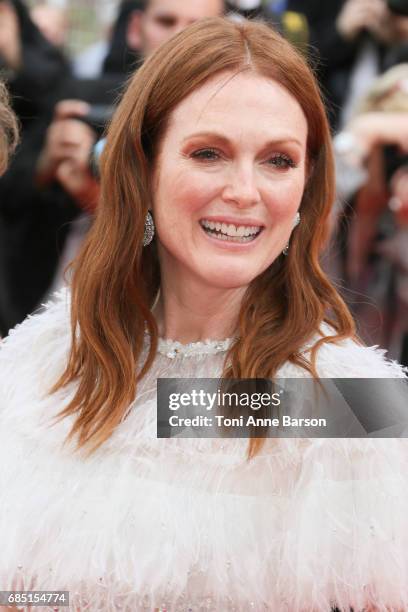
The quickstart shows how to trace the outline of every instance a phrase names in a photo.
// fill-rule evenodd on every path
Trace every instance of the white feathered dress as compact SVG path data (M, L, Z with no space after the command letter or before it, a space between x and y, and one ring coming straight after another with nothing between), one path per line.
M69 292L62 291L43 313L29 318L12 332L0 349L0 589L70 590L70 610L111 611L213 611L330 612L331 607L360 612L371 604L379 611L408 611L408 442L403 439L293 439L268 441L258 457L249 462L244 461L248 440L156 439L156 380L158 376L204 377L219 376L225 355L211 346L191 347L173 359L159 353L134 405L110 439L88 461L61 447L73 421L69 418L49 428L49 421L72 396L73 387L48 397L45 392L63 370L69 350ZM400 365L385 359L384 352L349 342L321 347L317 368L321 377L406 377ZM277 373L281 377L305 377L308 373L288 363ZM164 354L170 347L160 343Z

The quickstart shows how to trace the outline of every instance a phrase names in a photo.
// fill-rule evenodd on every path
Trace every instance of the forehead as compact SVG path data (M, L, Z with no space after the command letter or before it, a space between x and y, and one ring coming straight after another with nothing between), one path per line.
M224 6L224 0L150 0L146 10L147 13L157 13L161 12L170 13L184 19L193 21L208 17L217 16L223 12Z
M307 121L299 102L281 85L275 81L249 71L244 71L237 74L226 72L220 73L192 92L174 109L169 118L169 130L181 137L186 137L189 133L199 130L220 130L233 138L248 133L258 136L275 137L284 136L296 138L306 143L307 131Z
M45 5L39 5L33 8L32 13L36 18L43 19L48 22L50 21L54 23L54 22L65 23L66 19L66 16L63 10L57 7Z

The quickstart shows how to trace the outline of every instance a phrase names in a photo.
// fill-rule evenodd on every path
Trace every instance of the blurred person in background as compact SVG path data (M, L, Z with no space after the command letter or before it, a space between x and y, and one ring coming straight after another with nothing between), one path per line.
M66 9L62 7L42 3L36 5L31 9L30 14L33 21L48 41L57 48L63 48L67 43L69 28L69 22Z
M91 152L101 132L102 117L98 127L90 116L100 109L100 100L108 113L128 75L129 66L117 65L117 70L105 74L95 81L72 80L66 76L55 94L60 101L54 108L52 120L46 119L23 144L7 175L0 183L0 197L2 201L0 216L0 229L3 233L0 249L0 331L2 335L40 306L47 296L63 284L63 273L66 266L75 255L90 226L100 187L94 177L91 162ZM145 58L160 44L192 22L208 17L221 15L224 10L223 0L192 0L187 4L182 0L151 0L143 5L143 10L127 12L127 38L122 42Z
M292 9L303 13L307 19L310 35L311 53L319 55L318 68L319 78L327 97L333 129L338 130L351 118L360 98L365 94L375 78L385 69L401 61L401 51L406 45L408 29L407 24L408 3L404 0L333 0L323 3L318 0L288 0Z
M39 145L52 115L53 109L58 98L58 91L70 73L69 65L62 52L48 42L32 21L27 8L20 0L2 0L0 4L0 57L10 94L11 103L21 125L21 142L7 172L0 180L0 334L4 335L12 321L27 312L27 306L37 304L32 295L31 283L35 286L37 276L42 274L43 257L37 258L36 253L52 242L52 249L56 249L56 236L44 240L48 225L48 218L58 215L58 206L49 201L48 215L44 214L47 205L33 206L33 200L26 197L34 167ZM63 215L64 222L68 219Z
M338 268L334 274L344 279L347 289L345 294L359 323L360 332L367 341L374 342L388 349L393 357L407 363L406 345L408 330L408 199L407 189L408 167L408 64L401 64L389 70L376 81L367 95L360 103L359 111L334 140L338 163L338 192L337 215L347 222L334 223L337 227L337 244L342 252L337 260ZM351 205L343 205L350 197Z
M406 53L408 38L408 2L404 0L373 0L348 0L345 5L337 20L337 28L345 40L360 43L360 48L349 81L349 91L342 112L342 123L347 122L355 113L359 105L360 99L367 94L375 79L385 70L403 61L408 61L408 53Z
M103 73L107 74L114 73L128 74L137 67L141 60L141 46L140 35L135 38L132 34L132 24L135 13L139 16L136 21L140 19L140 13L146 8L146 4L145 0L122 0L119 9L112 35L110 47L103 63Z
M225 7L224 0L190 0L186 2L182 0L146 0L144 11L134 13L129 28L129 36L135 46L140 47L143 58L147 57L166 41L189 25L206 18L220 16L224 13Z
M145 2L124 0L120 8L115 31L123 33L122 46L132 52L133 62L127 61L123 64L110 61L116 53L115 40L112 41L112 54L107 59L104 69L104 75L110 75L112 79L111 84L118 85L126 80L129 70L133 69L137 56L146 57L170 37L174 35L188 25L204 18L222 15L225 9L223 0L191 0L188 4L181 0L149 0ZM66 100L59 103L55 111L53 122L48 130L45 145L37 162L37 179L44 184L56 177L71 194L78 199L83 208L93 209L96 203L94 195L95 185L89 164L89 153L97 137L96 131L90 138L90 125L86 118L90 110L89 105L83 104L83 100ZM78 168L79 172L75 174L75 148L78 148ZM70 172L66 161L68 156L70 164ZM87 198L88 191L93 193ZM79 81L80 88L84 82Z
M119 5L118 11L112 5L104 6L103 10L99 11L99 19L101 26L101 31L97 41L87 46L78 54L72 59L72 67L74 74L77 78L98 78L102 75L104 63L116 37L119 28L119 24L127 24L127 16L122 16L124 11L124 5L128 5L131 11L137 8L138 0L124 0ZM125 36L125 32L121 30L121 38Z
M28 10L21 0L0 0L0 64L11 95L12 105L22 125L23 133L34 123L48 113L52 112L56 99L55 92L69 72L69 64L63 54L43 36L31 19Z
M137 3L125 1L122 6L122 10L127 21L124 27L119 23L117 38L113 40L113 47L110 55L114 56L121 62L125 59L125 70L129 65L128 51L134 58L143 59L147 57L169 38L182 30L189 25L202 19L222 15L226 9L224 0L171 0L139 0ZM113 57L107 57L104 70L111 72L118 69L123 70L123 63L117 63L112 66ZM125 35L119 35L125 30ZM134 63L130 66L134 68Z

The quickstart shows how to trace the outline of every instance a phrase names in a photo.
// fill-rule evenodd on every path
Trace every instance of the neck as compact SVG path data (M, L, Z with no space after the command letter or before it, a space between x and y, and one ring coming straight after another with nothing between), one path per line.
M160 336L167 339L177 340L182 344L207 340L222 340L235 334L241 302L246 288L221 289L207 286L196 280L174 282L173 278L170 284L164 276L161 287L160 296L153 310L158 326Z

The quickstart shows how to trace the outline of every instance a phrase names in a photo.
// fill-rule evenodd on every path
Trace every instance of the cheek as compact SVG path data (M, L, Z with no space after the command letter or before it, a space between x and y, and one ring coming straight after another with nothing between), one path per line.
M148 48L148 52L154 51L159 45L163 37L161 33L161 28L154 23L149 23L147 27L145 27L144 34L144 40L145 44Z
M274 186L273 189L269 189L269 190L265 197L265 202L272 220L276 223L284 223L288 220L293 218L300 205L303 196L304 188L304 179L297 181L283 182Z
M155 26L155 28L153 32L152 39L154 43L155 47L156 47L165 42L168 37L166 30L164 30L159 26Z
M155 199L154 208L157 215L162 218L165 217L174 219L189 220L185 213L192 215L197 212L197 216L199 216L199 211L212 201L213 201L219 192L219 188L212 176L203 175L197 172L183 170L176 172L167 171L162 171L155 191L156 195Z

